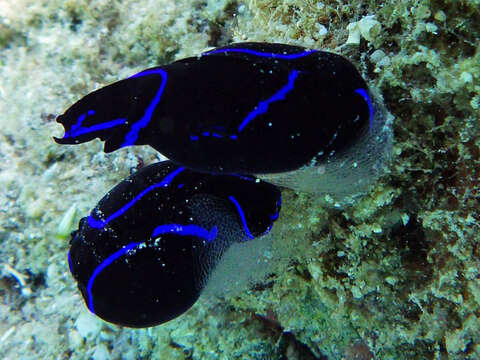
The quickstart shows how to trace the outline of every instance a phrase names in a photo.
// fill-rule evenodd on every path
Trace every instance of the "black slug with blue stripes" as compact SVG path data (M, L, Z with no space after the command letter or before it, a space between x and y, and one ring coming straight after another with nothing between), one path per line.
M65 127L64 137L54 139L61 144L74 144L86 142L98 137L105 142L104 151L109 152L126 146L148 144L176 163L201 172L258 174L289 171L317 161L324 161L331 153L344 151L370 128L373 115L373 107L366 84L354 66L346 59L336 54L281 44L255 43L237 43L165 65L149 69L90 93L73 105L56 120Z
M71 247L68 257L69 266L90 311L107 321L128 327L144 327L158 325L183 313L195 303L216 264L228 247L235 241L245 241L268 233L278 216L281 205L281 194L275 186L248 176L212 175L193 172L167 161L145 167L113 188L98 204L88 217L81 219L78 230L72 234Z
M288 172L287 180L294 182L299 179L313 189L320 183L309 180L327 170L337 174L327 184L356 187L356 178L369 177L378 164L370 159L380 154L376 140L388 137L376 135L384 126L381 112L375 110L365 82L352 64L341 56L326 52L281 44L255 43L237 43L165 65L145 70L86 95L56 119L65 129L64 137L54 139L61 144L79 144L98 138L105 142L104 151L109 152L131 145L150 145L171 160L145 167L113 188L79 224L79 229L73 233L68 258L69 266L90 311L109 322L131 327L154 326L174 318L187 310L195 303L215 266L232 243L256 238L269 232L280 211L281 195L275 186L255 178L251 174L283 175L272 173Z

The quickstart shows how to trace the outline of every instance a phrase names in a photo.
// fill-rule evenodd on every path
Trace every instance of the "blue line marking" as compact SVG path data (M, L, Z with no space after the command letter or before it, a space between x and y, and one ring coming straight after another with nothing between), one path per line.
M67 256L69 268L70 271L73 275L73 270L71 256L70 250L69 249Z
M215 226L209 231L199 226L195 225L168 224L167 224L161 225L155 228L152 234L153 238L157 237L163 234L176 234L184 236L196 236L204 239L208 242L214 240L217 234L217 227Z
M98 124L88 127L82 127L75 131L69 130L64 136L64 138L73 137L71 138L77 137L84 134L93 132L98 131L104 130L121 125L124 125L126 122L126 118L121 118L117 119Z
M121 125L124 125L126 122L126 118L122 118L116 119L102 123L93 125L89 127L83 127L82 125L84 121L87 117L95 114L95 110L89 110L85 113L81 114L78 118L77 122L71 126L70 130L65 132L63 139L70 138L74 138L92 132L104 130Z
M278 211L277 213L276 213L272 215L270 215L270 220L274 221L278 219L279 215Z
M373 122L374 110L373 104L367 90L362 88L360 88L355 90L354 91L354 92L360 95L367 103L369 110L369 128L372 129Z
M74 131L82 127L82 124L86 117L89 116L96 114L94 110L88 110L87 112L80 115L77 120L77 123L73 125L72 126L70 130L70 131Z
M141 119L136 122L132 124L130 131L126 134L124 143L119 147L134 145L139 135L140 130L148 125L151 119L156 107L160 101L167 81L168 76L166 71L162 69L157 69L155 70L149 70L143 71L130 77L130 78L134 78L154 74L159 74L162 78L162 82L155 96L145 111L145 112Z
M246 221L245 215L243 210L241 206L237 200L232 196L230 194L229 199L235 206L240 216L245 232L248 238L253 239L254 237L248 228Z
M239 133L253 120L258 116L263 114L267 112L270 104L274 102L280 101L284 100L287 94L294 89L294 83L300 72L297 70L292 70L289 74L287 84L282 87L274 94L266 100L259 102L257 106L247 115L238 128ZM212 136L218 138L223 138L222 134L206 131L204 131L200 134L205 137ZM190 135L190 140L194 141L199 140L199 135ZM239 135L233 134L228 136L231 138L229 139L236 140Z
M248 176L235 173L231 173L229 174L225 174L228 176L234 176L239 178L243 180L252 181L256 181L257 179L253 177L250 177ZM220 174L218 175L223 175L221 174Z
M296 59L307 56L318 51L314 49L303 51L299 53L287 54L283 54L257 51L249 49L235 48L227 48L223 49L219 49L208 51L201 55L209 55L225 53L233 52L240 53L245 53L261 57L265 57L269 58L291 60Z
M113 220L111 219L107 219L106 221L102 220L98 220L96 219L91 215L89 215L87 219L87 221L88 225L92 228L102 228L107 225L108 221Z
M134 242L126 245L126 246L107 257L99 266L97 266L89 279L87 286L88 302L88 307L91 312L95 314L94 310L93 301L92 289L95 279L105 268L113 263L117 259L121 257L127 253L127 252L144 243L145 242Z
M141 192L130 201L115 212L111 215L105 220L98 220L89 215L87 219L88 225L93 228L102 228L108 224L109 222L123 214L139 200L148 193L153 190L160 187L167 187L177 175L183 171L185 167L180 167L174 171L170 173L161 181L148 187Z
M94 115L96 111L92 110L88 110L87 112L80 115L77 120L77 123L73 125L72 126L70 130L71 131L75 131L81 128L83 122L87 116Z
M284 100L286 95L294 88L294 82L298 75L299 71L295 70L292 70L289 75L288 81L286 85L285 85L278 91L268 99L264 101L261 101L255 109L251 111L238 127L238 132L241 132L245 127L250 122L256 117L262 114L267 112L269 107L270 103L278 101Z
M201 134L202 137L209 137L209 136L217 138L224 138L228 136L229 138L233 140L237 139L237 135L223 135L219 133L215 132L203 131ZM190 135L190 139L191 141L195 141L199 140L200 137L197 135Z

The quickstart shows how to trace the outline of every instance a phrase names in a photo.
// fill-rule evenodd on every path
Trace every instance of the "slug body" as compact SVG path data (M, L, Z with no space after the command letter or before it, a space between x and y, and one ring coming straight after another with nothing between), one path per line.
M183 313L195 303L208 279L209 275L224 252L233 242L249 240L267 233L278 216L281 204L280 192L273 185L245 176L217 176L195 173L168 161L147 166L117 185L98 203L89 216L80 221L79 230L73 233L68 257L70 269L90 311L109 322L131 327L142 327L158 325Z
M57 119L65 128L65 137L54 139L60 144L73 144L85 142L98 137L105 142L104 151L109 152L126 146L148 144L173 161L194 170L213 173L237 173L252 174L273 173L294 170L312 162L321 161L333 152L339 152L347 148L362 133L367 132L374 111L365 82L350 62L336 54L289 45L261 43L239 43L206 52L196 57L187 58L162 66L149 69L90 93L73 105Z

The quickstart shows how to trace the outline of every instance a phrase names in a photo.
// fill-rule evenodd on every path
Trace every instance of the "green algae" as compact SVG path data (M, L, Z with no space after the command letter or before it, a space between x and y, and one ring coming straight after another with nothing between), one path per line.
M24 1L0 1L0 155L2 159L0 175L0 259L25 279L30 294L4 266L0 278L0 353L3 358L44 359L62 358L183 359L266 359L287 358L372 359L472 359L480 357L480 292L479 201L480 13L478 1L431 0L320 2L310 0L190 1ZM88 316L66 265L67 241L58 238L55 233L62 217L73 203L77 206L76 222L106 191L138 165L138 156L148 163L157 160L157 154L145 148L125 149L113 154L102 154L99 142L71 148L54 145L50 137L61 132L52 119L74 101L94 89L141 69L198 53L208 47L243 40L292 43L335 51L353 59L372 87L382 94L394 118L394 156L389 170L364 198L342 208L335 205L336 199L321 199L285 190L283 212L273 231L272 272L267 279L235 296L203 299L183 317L156 328L145 330L119 329ZM360 33L358 43L347 43L353 24L373 18L379 25L374 33Z

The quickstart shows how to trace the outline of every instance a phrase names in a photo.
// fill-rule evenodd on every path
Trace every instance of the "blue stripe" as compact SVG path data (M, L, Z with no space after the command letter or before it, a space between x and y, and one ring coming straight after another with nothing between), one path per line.
M247 115L238 128L239 133L253 120L258 116L263 114L267 112L270 104L274 102L280 101L284 100L287 94L294 89L294 83L299 74L299 70L292 70L289 74L287 84L285 85L269 98L266 100L259 102L257 106ZM200 136L207 137L212 136L218 138L223 138L224 136L218 133L207 131L203 131ZM199 135L190 135L190 140L195 141L199 140ZM237 134L229 135L230 139L236 140L238 136Z
M69 268L70 271L73 275L73 270L71 256L70 250L69 249L67 256Z
M74 138L92 132L104 130L121 125L124 125L126 122L126 118L120 118L98 124L93 125L89 127L83 127L82 125L84 121L87 117L95 114L95 110L89 110L85 113L81 114L78 118L76 123L71 126L70 130L65 132L63 139L70 138Z
M130 77L131 78L135 78L155 74L161 75L162 79L162 82L155 96L145 111L145 112L141 119L136 122L132 124L130 131L126 134L124 143L119 147L134 145L138 137L140 130L148 125L151 119L156 107L160 101L166 84L168 75L166 71L162 69L156 69L154 70L149 70L143 71Z
M235 173L230 173L232 174L227 174L227 176L232 176L237 177L243 180L250 181L255 181L256 183L257 179L256 178L243 175ZM220 174L218 175L223 175L221 174Z
M355 90L354 91L354 92L360 95L366 102L368 106L369 110L369 127L371 130L373 123L374 109L373 104L369 95L366 89L360 88Z
M248 228L246 221L245 215L243 210L241 206L237 200L232 196L230 194L229 199L235 206L240 216L246 235L251 239L255 238L254 237Z
M296 59L307 56L318 51L314 49L303 51L299 53L287 54L283 54L257 51L249 49L235 48L227 48L223 49L218 49L209 51L202 54L203 55L209 55L225 53L233 52L236 53L244 53L256 56L269 58L291 60Z
M287 93L294 89L294 84L295 80L297 77L299 72L296 70L292 70L289 75L288 81L286 85L285 85L278 91L268 99L260 102L256 108L247 115L247 116L239 126L237 131L241 132L248 123L258 116L262 114L267 112L269 107L270 103L278 101L284 100Z
M124 125L126 122L126 118L121 118L117 119L98 124L88 127L82 127L77 129L73 131L71 130L65 133L64 138L68 138L70 137L72 138L80 136L84 134L90 133L92 132L104 130L121 125Z
M199 226L195 225L168 224L167 224L161 225L155 228L152 234L153 238L157 237L163 234L175 234L185 236L194 236L199 237L204 239L208 242L214 240L217 234L217 227L215 226L209 231Z
M97 220L91 215L88 216L87 221L90 227L95 228L102 228L108 224L109 222L125 213L128 209L132 207L135 203L148 193L153 190L160 187L167 187L177 175L183 171L185 167L179 167L178 169L170 173L160 182L152 185L148 187L141 192L136 196L133 199L111 215L105 220Z
M121 257L131 250L135 248L144 243L145 242L133 242L135 243L130 243L121 249L109 256L95 269L93 273L89 279L87 286L88 302L88 308L93 314L94 312L92 289L95 279L105 268L113 263L117 259Z
M87 112L80 115L77 120L77 123L73 124L70 129L70 132L75 131L81 128L83 123L83 122L87 116L94 115L96 111L92 110L88 110Z

